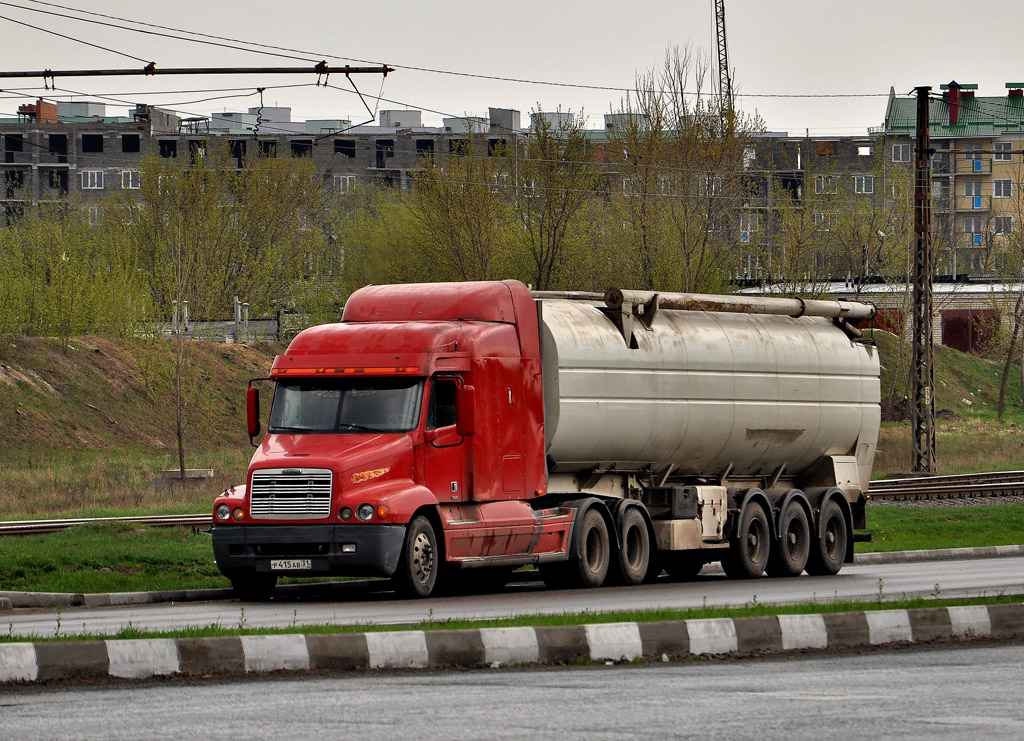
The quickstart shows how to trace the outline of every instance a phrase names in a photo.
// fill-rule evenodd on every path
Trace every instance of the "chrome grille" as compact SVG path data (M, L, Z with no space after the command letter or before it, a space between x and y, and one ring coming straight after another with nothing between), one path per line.
M250 514L255 519L310 519L331 517L332 472L328 469L309 469L285 468L281 469L261 469L253 472L250 490Z

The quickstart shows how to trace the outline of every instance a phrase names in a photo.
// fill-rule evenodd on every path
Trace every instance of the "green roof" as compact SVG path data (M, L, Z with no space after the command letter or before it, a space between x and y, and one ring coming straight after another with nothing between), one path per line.
M1005 132L1024 131L1024 96L1004 97L961 97L957 124L949 125L949 102L934 96L929 102L930 138L984 138L995 137ZM887 112L885 129L887 134L905 134L913 136L916 130L917 102L915 98L893 97Z

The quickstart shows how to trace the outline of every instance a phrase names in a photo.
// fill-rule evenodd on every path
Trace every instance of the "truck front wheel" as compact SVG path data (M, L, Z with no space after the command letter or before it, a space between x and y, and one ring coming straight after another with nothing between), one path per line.
M429 597L435 589L439 568L439 556L436 535L432 526L427 518L421 515L414 518L409 525L398 567L392 579L398 591L410 597Z

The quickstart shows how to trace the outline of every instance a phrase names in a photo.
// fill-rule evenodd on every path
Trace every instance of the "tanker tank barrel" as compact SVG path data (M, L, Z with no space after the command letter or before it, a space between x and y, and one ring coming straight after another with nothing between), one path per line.
M614 310L642 306L657 310L661 309L775 315L798 317L807 316L843 319L855 323L872 319L876 313L875 305L869 303L849 301L730 295L718 295L679 293L659 293L644 291L635 291L612 288L605 292L604 299L607 306Z

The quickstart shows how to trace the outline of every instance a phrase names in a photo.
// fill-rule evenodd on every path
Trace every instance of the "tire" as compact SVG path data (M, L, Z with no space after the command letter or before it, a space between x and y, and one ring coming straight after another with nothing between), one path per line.
M686 581L694 579L702 569L705 564L704 558L691 552L685 552L664 553L663 560L664 568L672 579L678 581Z
M231 576L230 579L234 593L241 601L266 601L271 598L275 590L278 576L274 574L255 572L243 572Z
M818 535L811 547L810 554L806 568L807 573L813 575L833 575L839 572L845 559L849 536L846 519L840 505L833 499L829 499L822 507L819 514Z
M434 592L440 567L440 555L437 545L437 539L433 527L427 518L421 515L415 517L410 523L397 569L392 579L397 591L406 596L420 598L428 597Z
M722 561L722 566L727 576L736 579L757 578L763 574L769 559L771 548L770 527L768 517L760 503L752 501L747 503L740 515L735 537L730 545L729 553Z
M605 519L596 507L591 507L582 515L575 538L573 552L568 561L544 565L541 569L542 578L548 588L589 588L602 586L607 576L610 564L611 549L609 532Z
M769 575L775 577L791 577L800 575L807 564L811 549L811 534L808 516L803 506L796 500L790 500L780 514L778 522L778 531L766 570Z
M620 546L617 552L616 582L633 587L644 582L651 563L650 535L643 514L634 506L623 512L619 524L619 536Z

